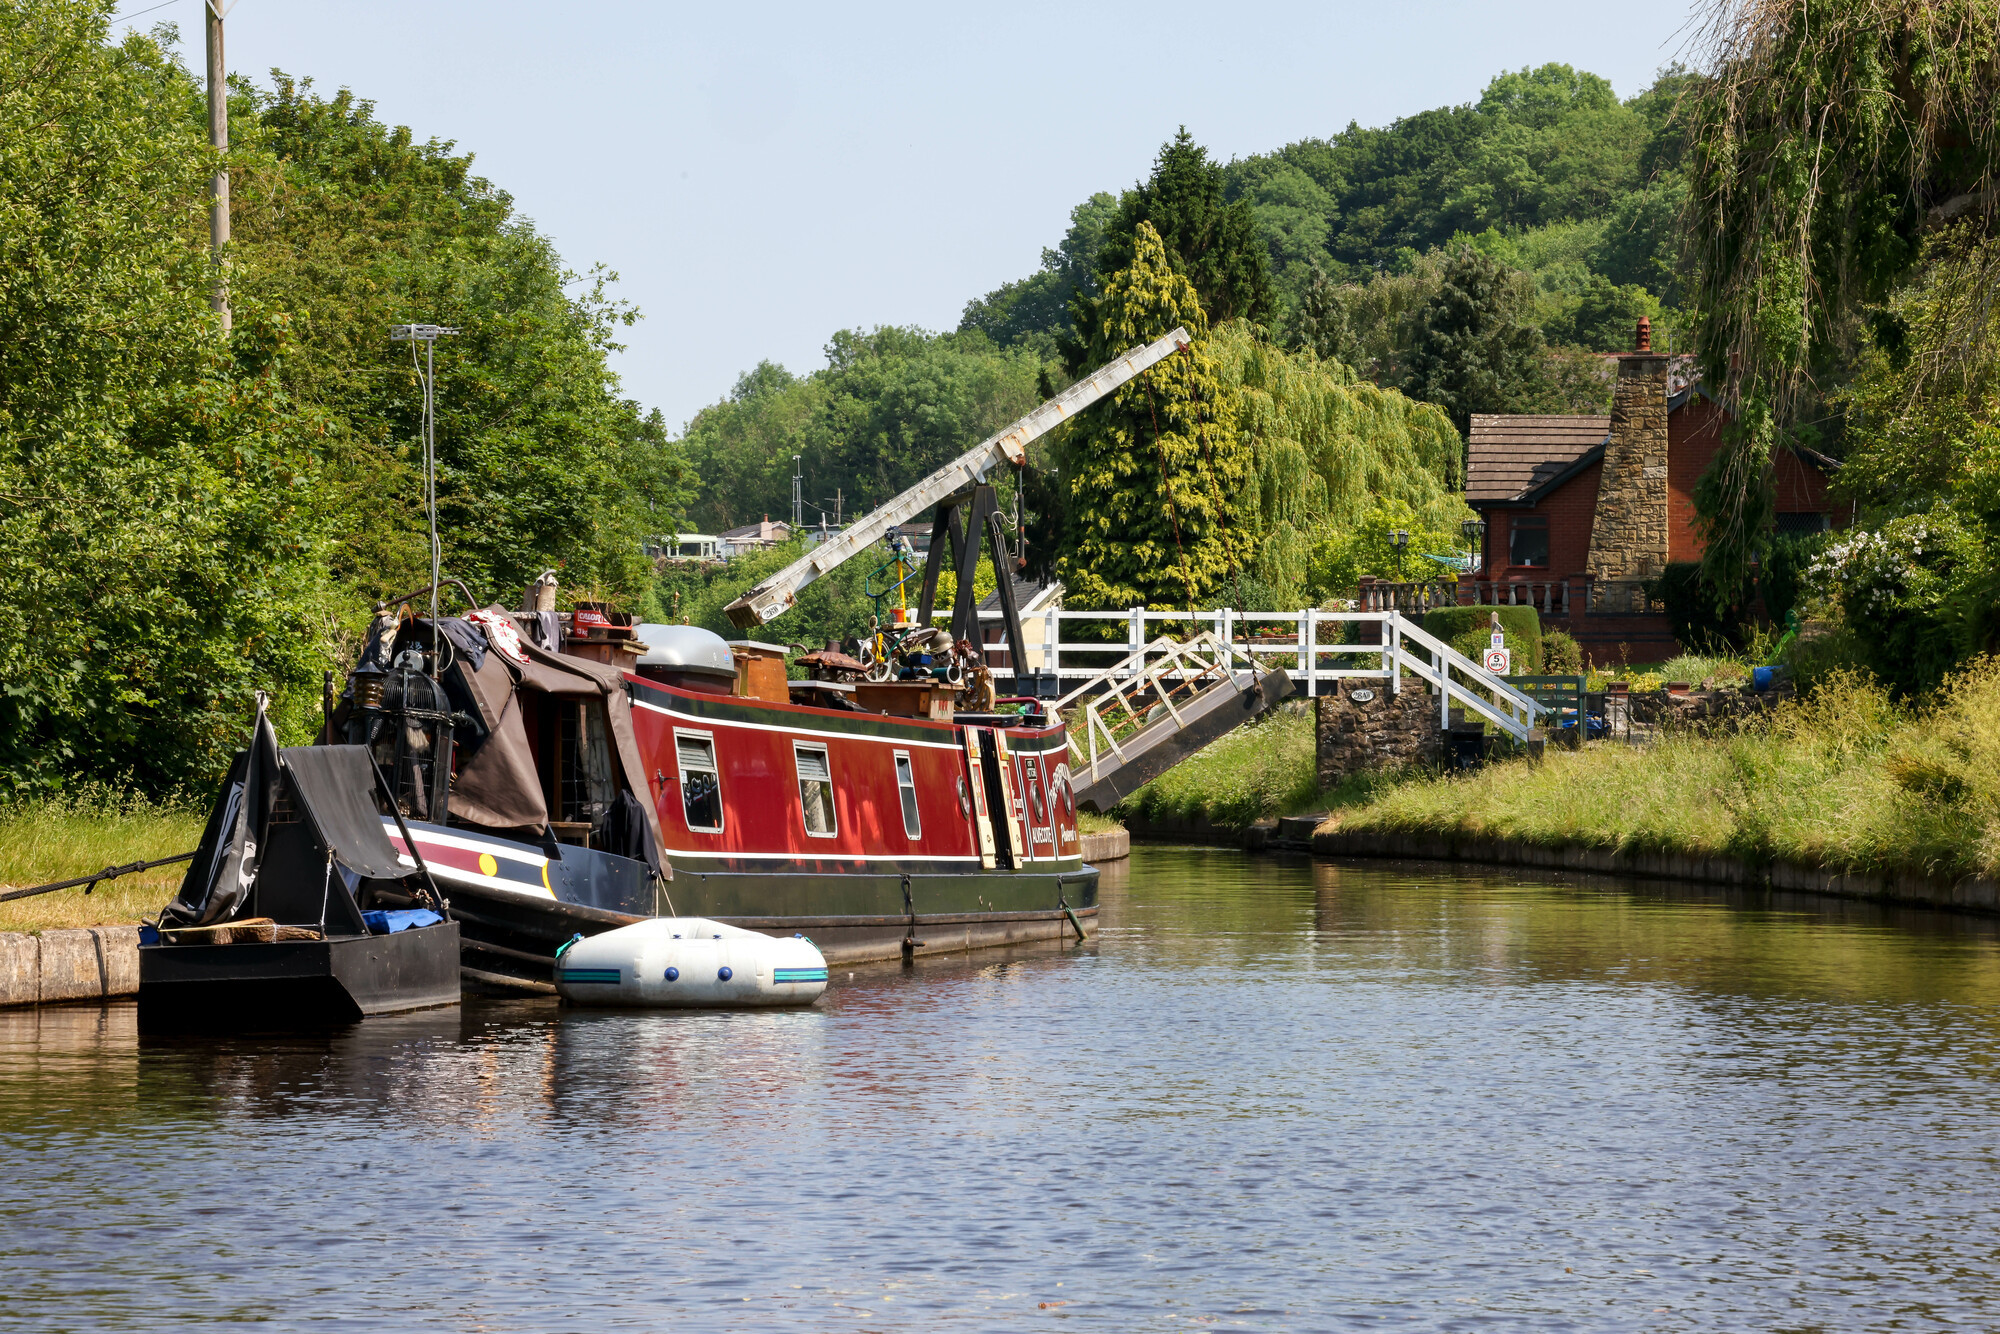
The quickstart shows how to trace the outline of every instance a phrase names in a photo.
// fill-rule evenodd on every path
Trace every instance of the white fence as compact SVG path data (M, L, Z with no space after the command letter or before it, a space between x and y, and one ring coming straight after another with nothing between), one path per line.
M1148 650L1158 647L1159 635L1147 627L1167 627L1171 638L1210 632L1224 649L1287 672L1297 693L1310 697L1322 694L1333 681L1358 678L1381 679L1393 693L1401 693L1406 675L1432 688L1439 695L1441 719L1455 706L1480 714L1510 734L1524 738L1545 706L1424 631L1416 620L1396 610L1339 612L1305 609L1292 612L1246 613L1226 608L1193 612L1157 612L1136 608L1112 613L1048 609L1022 617L1028 672L1051 672L1065 684L1142 671ZM1079 623L1093 623L1119 637L1090 640L1065 639ZM983 645L989 664L1009 650L1003 641ZM998 610L979 613L982 629L1000 625ZM1349 627L1356 628L1353 637L1377 642L1351 643Z

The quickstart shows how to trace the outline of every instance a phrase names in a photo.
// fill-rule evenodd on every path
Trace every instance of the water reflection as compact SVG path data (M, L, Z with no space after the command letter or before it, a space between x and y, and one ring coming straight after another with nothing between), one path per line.
M724 1015L588 1011L488 1000L291 1040L139 1037L130 1005L0 1013L0 1251L14 1300L0 1323L125 1329L219 1320L523 1330L703 1322L750 1328L1014 1327L1030 1319L1086 1318L1117 1328L1196 1322L1254 1327L1781 1328L1994 1326L2000 1303L1981 1262L1996 1238L1996 925L1856 904L1611 881L1144 849L1105 876L1093 942L837 972L826 999L810 1012Z

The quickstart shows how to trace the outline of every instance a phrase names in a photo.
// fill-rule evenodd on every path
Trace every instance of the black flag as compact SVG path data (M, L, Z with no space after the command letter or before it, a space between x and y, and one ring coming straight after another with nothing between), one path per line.
M207 925L235 917L247 900L256 880L259 857L280 780L276 738L265 712L266 696L258 692L255 729L249 748L237 754L205 829L203 840L175 900L162 912L162 925Z

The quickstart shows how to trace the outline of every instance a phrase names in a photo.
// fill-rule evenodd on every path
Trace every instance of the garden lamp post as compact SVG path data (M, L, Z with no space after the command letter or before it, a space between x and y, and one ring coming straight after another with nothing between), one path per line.
M1398 581L1402 582L1404 578L1404 568L1403 555L1409 541L1409 534L1407 530L1397 529L1390 534L1391 543L1396 555Z
M1482 572L1484 551L1483 541L1487 528L1487 522L1479 517L1462 521L1461 528L1471 552L1470 573L1477 574Z

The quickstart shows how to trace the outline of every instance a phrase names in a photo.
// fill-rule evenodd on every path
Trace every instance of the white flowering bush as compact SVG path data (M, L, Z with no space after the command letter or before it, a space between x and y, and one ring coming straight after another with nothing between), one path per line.
M1808 604L1839 615L1859 636L1872 671L1905 692L1934 687L1960 655L1965 594L1985 577L1988 559L1981 535L1948 509L1896 517L1872 528L1853 530L1835 539L1808 567L1802 580Z

